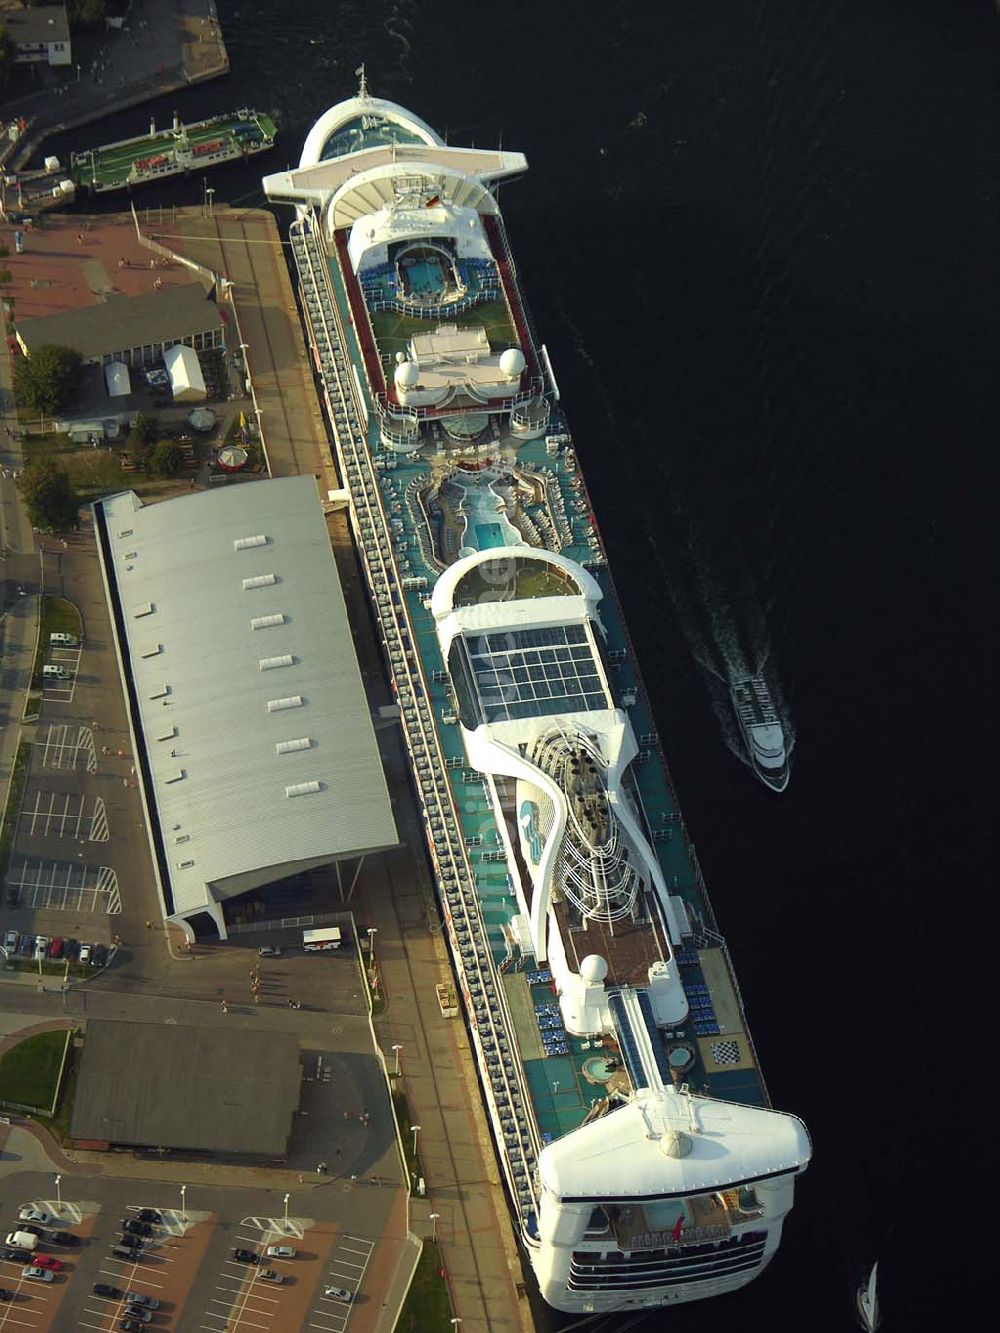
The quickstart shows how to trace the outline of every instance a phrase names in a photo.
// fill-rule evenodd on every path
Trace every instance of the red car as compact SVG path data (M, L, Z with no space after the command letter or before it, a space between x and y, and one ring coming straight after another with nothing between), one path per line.
M62 1267L62 1261L57 1258L48 1255L35 1253L31 1257L31 1263L35 1266L40 1268L52 1270L53 1272L60 1271Z
M55 960L59 959L63 956L64 940L61 938L55 938L50 942L49 949L49 958Z

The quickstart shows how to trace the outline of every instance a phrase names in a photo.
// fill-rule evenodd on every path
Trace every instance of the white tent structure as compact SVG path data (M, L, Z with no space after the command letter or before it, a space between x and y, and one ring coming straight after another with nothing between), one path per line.
M112 361L104 366L105 383L109 397L128 396L131 392L131 384L129 370L124 363L117 361Z
M172 394L175 401L186 402L203 402L207 396L205 383L196 352L190 347L181 344L177 344L165 351L164 358L165 365L170 378Z

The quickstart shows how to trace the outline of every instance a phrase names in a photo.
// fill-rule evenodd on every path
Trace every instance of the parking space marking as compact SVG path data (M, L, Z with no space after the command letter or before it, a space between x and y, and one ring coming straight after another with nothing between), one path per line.
M49 654L49 664L59 666L67 673L63 680L51 680L43 676L43 700L55 703L72 703L75 692L82 649L78 648L52 648Z
M91 823L89 837L90 842L105 842L109 840L109 829L105 804L102 798L96 796L91 816Z
M121 913L122 906L117 875L113 868L38 858L14 858L4 882L21 890L23 906L36 910L62 910L93 913L103 910L110 915Z
M95 773L97 766L96 748L91 727L75 724L52 724L47 727L44 742L39 742L43 767L67 770L74 770L84 758L88 772Z
M311 1312L309 1327L315 1328L322 1333L345 1333L356 1299L362 1288L365 1273L377 1242L344 1233L328 1260L327 1274L322 1281L323 1290ZM338 1286L350 1292L352 1300L348 1303L325 1293L326 1286ZM353 1258L344 1257L345 1253Z
M19 832L29 836L50 837L67 837L79 839L87 805L87 798L79 792L59 793L39 790L34 793L33 802L23 804L19 819ZM99 806L103 812L103 802L98 798L92 798L91 828ZM107 827L106 813L104 819L105 831Z

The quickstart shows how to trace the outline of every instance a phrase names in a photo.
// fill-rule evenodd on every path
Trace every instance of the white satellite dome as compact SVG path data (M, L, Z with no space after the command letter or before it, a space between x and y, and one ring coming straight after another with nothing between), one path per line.
M397 365L402 364L406 359L405 353L401 351L397 351L394 358Z
M525 368L526 360L521 349L516 347L505 350L500 357L500 367L502 371L508 378L513 379L520 377Z
M689 1155L693 1149L693 1141L688 1134L680 1130L669 1128L660 1136L659 1143L660 1150L667 1156L674 1158L683 1158Z
M580 975L585 981L593 983L603 982L608 974L608 963L601 955L591 954L583 959L580 966Z
M419 368L414 362L404 360L398 364L394 373L394 380L397 387L403 389L414 388L419 381Z

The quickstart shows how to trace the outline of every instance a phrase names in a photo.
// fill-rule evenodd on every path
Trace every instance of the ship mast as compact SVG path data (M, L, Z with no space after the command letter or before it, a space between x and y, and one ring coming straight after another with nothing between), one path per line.
M368 93L365 64L363 63L354 71L359 78L359 84L357 97L364 100L368 100Z

